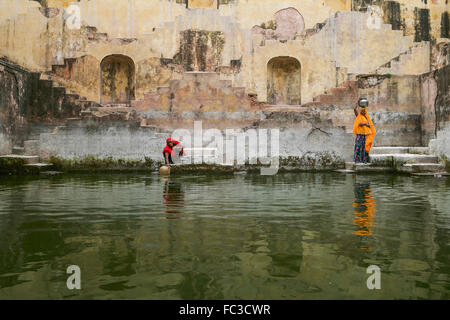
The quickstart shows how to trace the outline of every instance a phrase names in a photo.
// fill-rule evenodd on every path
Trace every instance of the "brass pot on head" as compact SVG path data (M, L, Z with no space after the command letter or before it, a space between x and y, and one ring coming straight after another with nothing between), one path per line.
M366 98L361 98L360 100L359 98L358 105L361 107L368 107L369 103L368 99Z

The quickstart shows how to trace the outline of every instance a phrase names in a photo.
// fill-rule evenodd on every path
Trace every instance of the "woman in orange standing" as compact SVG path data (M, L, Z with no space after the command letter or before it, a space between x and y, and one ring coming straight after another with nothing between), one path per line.
M360 112L358 113L355 106L354 110L356 118L354 122L353 128L353 132L356 136L354 152L354 163L368 163L370 159L369 160L369 155L370 149L373 143L373 139L376 133L376 131L372 121L367 111L368 103L368 99L362 98L357 102L360 107Z

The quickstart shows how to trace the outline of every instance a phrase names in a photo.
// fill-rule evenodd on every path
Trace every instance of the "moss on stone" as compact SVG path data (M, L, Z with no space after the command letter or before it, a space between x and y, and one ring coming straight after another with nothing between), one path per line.
M236 171L236 168L232 166L219 165L202 163L203 164L192 164L176 165L171 167L171 173L183 173L185 174L190 173L194 173L205 172L217 174L228 174L232 173Z
M340 169L345 167L345 160L338 156L333 152L308 152L300 157L296 157L292 156L283 158L280 159L280 169L291 170L311 171L324 170L333 170Z
M28 163L25 159L15 158L0 158L0 174L9 174L20 175L35 174L39 174L40 170L40 169L36 167L32 167L24 166Z
M449 173L450 173L450 159L444 155L443 154L440 158L440 159L444 166L446 171Z
M74 173L79 172L145 172L156 171L164 164L160 161L155 161L149 158L141 159L118 159L111 157L101 158L93 156L87 156L82 158L68 159L53 156L49 158L47 162L53 165L52 170ZM308 152L301 157L289 156L291 157L280 158L279 167L279 172L312 171L329 171L345 167L345 161L333 153L327 152ZM173 165L171 171L175 174L193 174L200 173L223 174L230 174L238 171L259 172L262 167L269 167L269 165L262 164L258 162L257 164L247 164L235 166L202 163L198 164L187 164ZM9 173L39 173L39 168L30 168L25 166L25 161L21 159L0 159L0 172Z
M50 157L49 162L53 165L56 170L67 172L88 172L115 171L119 172L126 171L152 171L159 167L161 163L154 161L149 158L142 160L138 159L134 160L130 159L117 159L110 157L104 158L100 158L92 156L88 156L83 158L67 159L56 157Z

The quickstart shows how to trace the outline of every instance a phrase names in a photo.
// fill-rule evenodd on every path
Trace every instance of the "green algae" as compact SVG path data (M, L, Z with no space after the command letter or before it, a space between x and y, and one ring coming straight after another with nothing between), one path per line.
M4 158L0 158L0 174L5 174L24 175L28 175L39 174L41 170L39 167L26 166L27 162L26 159L14 158L8 158L2 157Z
M450 159L444 155L442 155L441 157L440 155L440 160L444 166L446 171L450 173Z
M107 172L112 171L116 172L135 171L153 171L161 165L161 162L154 161L146 157L143 159L117 159L112 157L100 158L93 156L87 156L82 158L66 159L52 156L48 161L52 164L56 170L66 172Z

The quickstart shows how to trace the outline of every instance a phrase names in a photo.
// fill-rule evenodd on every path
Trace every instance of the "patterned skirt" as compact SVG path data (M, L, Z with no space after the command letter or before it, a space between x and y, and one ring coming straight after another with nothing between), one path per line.
M354 162L357 163L368 163L369 161L369 155L366 151L365 146L366 136L364 135L358 135L360 134L356 135L356 136L354 152Z

